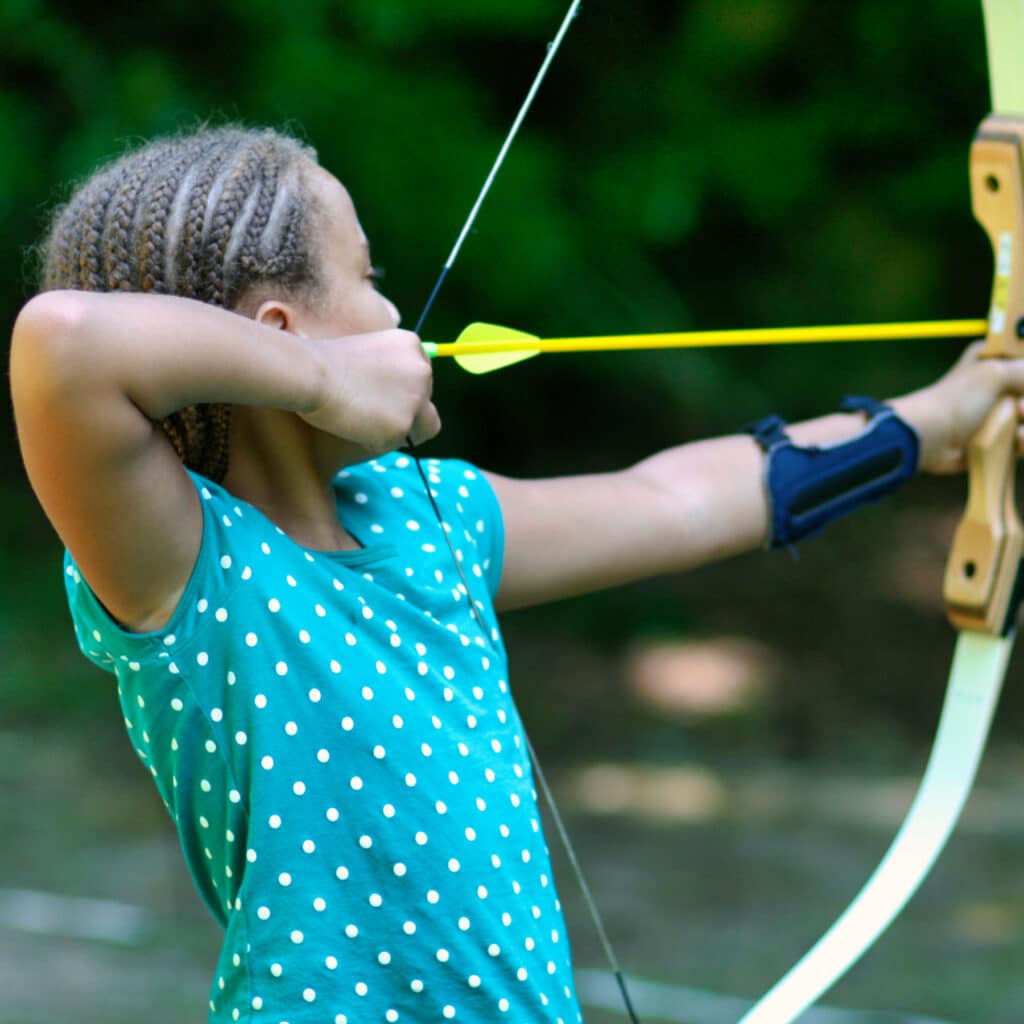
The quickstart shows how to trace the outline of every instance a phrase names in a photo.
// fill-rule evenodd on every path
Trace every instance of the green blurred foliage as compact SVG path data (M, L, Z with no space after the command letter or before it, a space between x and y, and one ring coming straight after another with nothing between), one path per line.
M988 106L980 3L936 0L927 5L800 0L641 0L623 5L588 0L576 22L424 333L446 341L471 319L487 319L550 335L982 315L992 259L969 213L966 167L969 137ZM387 277L385 288L413 324L563 12L562 0L265 0L110 2L87 8L70 0L5 0L0 6L0 226L0 304L9 322L32 289L25 253L40 233L47 208L99 162L132 142L211 118L288 126L306 138L351 191ZM847 390L887 395L927 380L951 359L951 346L906 343L882 347L550 357L481 380L439 365L436 389L447 427L433 451L458 454L511 474L545 474L614 466L658 448L733 427L775 408L795 417L829 408ZM18 652L8 710L41 714L57 696L69 707L94 700L61 655L56 689L34 686L31 677L53 658L41 636L64 632L55 545L26 499L10 425L5 451L7 594L3 614L0 642ZM613 642L628 639L642 604L634 598L598 600L586 614L571 604L562 621ZM663 605L646 620L698 621L697 612Z

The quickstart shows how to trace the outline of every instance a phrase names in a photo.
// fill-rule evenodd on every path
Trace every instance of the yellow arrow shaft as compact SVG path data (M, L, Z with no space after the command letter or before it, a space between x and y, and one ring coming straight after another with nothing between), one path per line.
M522 340L475 341L469 344L441 343L431 347L431 354L439 356L479 355L509 352L540 352L544 353L754 345L788 344L829 342L984 337L988 328L987 321L979 319L810 327L727 330Z

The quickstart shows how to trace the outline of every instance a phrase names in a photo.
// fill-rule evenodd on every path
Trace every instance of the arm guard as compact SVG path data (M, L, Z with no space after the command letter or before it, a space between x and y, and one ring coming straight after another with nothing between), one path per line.
M864 411L868 416L867 428L857 437L829 446L797 447L785 433L786 422L775 415L764 418L746 429L766 452L764 479L771 520L767 548L784 547L821 532L827 524L865 504L876 502L899 487L917 471L919 439L912 427L897 416L892 408L867 397L847 397L840 406L845 411Z

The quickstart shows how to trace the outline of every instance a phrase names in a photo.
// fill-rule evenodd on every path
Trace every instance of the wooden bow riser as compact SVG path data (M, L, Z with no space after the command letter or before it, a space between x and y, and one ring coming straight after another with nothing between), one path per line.
M968 446L968 501L966 511L958 526L946 570L944 589L948 617L957 628L999 635L1012 626L1017 604L1017 579L1024 546L1024 532L1015 502L1016 433L1018 424L1015 400L1008 398L998 403ZM987 339L981 356L988 358L1024 357L1024 119L991 116L982 123L971 149L970 176L974 215L990 237L995 259L995 267Z

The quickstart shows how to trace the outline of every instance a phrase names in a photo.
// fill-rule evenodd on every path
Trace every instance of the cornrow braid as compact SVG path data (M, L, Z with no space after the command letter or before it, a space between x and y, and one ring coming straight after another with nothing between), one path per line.
M113 196L113 175L106 174L101 176L94 186L95 196L89 204L83 215L78 257L79 281L81 289L91 291L102 291L109 290L104 279L101 244L102 230L108 208Z
M236 154L225 167L218 181L219 191L215 203L208 204L208 213L204 226L204 244L202 250L202 278L211 291L209 301L219 305L226 305L226 268L229 245L236 230L243 234L246 209L251 209L250 198L259 198L260 172L264 162L263 146L256 145Z
M215 207L220 191L220 172L235 141L229 137L221 137L204 155L204 159L196 162L194 179L185 205L180 238L168 240L179 263L179 294L202 301L210 301L211 283L203 280L204 247L206 243L206 225L211 207Z
M104 165L74 191L67 203L55 210L39 253L41 259L40 290L66 288L90 291L126 290L179 295L230 309L253 287L271 283L295 294L312 295L318 284L310 237L313 199L302 170L305 163L316 162L316 152L294 138L275 131L227 125L154 141ZM183 464L218 483L225 478L229 462L231 407L225 404L199 404L174 412L160 424Z
M133 167L116 181L111 201L106 211L103 231L100 243L107 289L112 290L138 291L139 267L137 258L133 258L132 239L135 218L138 212L138 199L153 169L163 158L163 146L154 145L139 156Z

